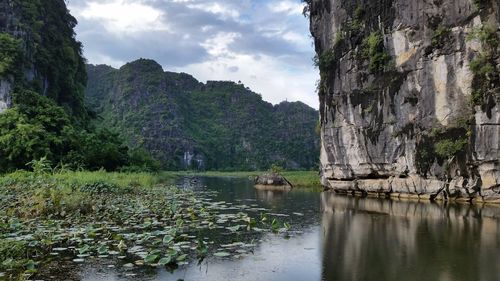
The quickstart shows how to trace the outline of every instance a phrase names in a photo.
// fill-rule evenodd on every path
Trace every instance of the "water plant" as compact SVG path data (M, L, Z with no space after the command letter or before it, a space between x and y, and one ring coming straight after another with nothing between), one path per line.
M87 180L71 178L67 175L57 174L51 175L19 172L0 178L0 257L3 262L0 266L0 273L12 280L23 275L39 277L39 269L47 268L49 260L63 261L68 259L74 263L87 263L109 258L118 268L133 268L165 266L172 269L189 263L194 260L201 261L207 257L220 258L244 257L252 252L255 245L252 241L266 232L284 233L290 230L290 225L278 222L275 216L264 209L246 205L235 205L227 202L214 200L216 192L189 190L163 184L140 186L131 186L133 176L128 176L129 181L108 181L104 178L116 178L117 175L100 176L76 173L72 175L84 175ZM87 178L100 179L93 182Z

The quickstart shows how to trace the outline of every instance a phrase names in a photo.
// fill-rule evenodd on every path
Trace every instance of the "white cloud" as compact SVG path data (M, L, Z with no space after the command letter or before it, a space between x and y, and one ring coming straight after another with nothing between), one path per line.
M298 14L298 15L302 14L304 6L301 2L297 1L284 0L277 3L273 2L269 3L268 6L271 11L275 13L285 13L289 15Z
M143 31L162 30L168 30L167 26L162 20L163 12L152 7L139 2L135 3L122 0L114 0L104 3L95 1L89 2L86 5L83 9L79 11L75 9L78 17L89 20L101 21L107 30L115 34L126 33L134 33Z
M115 68L119 68L125 64L127 62L119 60L116 60L106 55L101 54L97 53L86 53L86 56L88 60L92 63L97 65L102 64L111 66Z
M223 6L222 4L215 2L211 2L213 3L203 3L191 4L187 4L187 7L200 10L214 14L218 16L222 19L226 19L230 18L237 21L240 16L240 12L235 9L233 9Z
M229 33L219 32L215 37L207 39L206 41L200 44L207 50L207 52L211 55L215 57L221 57L228 56L230 53L228 46L237 38L242 35L238 33Z

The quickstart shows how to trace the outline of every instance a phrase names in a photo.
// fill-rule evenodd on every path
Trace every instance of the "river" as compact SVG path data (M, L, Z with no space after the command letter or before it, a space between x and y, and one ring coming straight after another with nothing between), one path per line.
M339 281L348 280L398 280L487 281L500 280L500 206L477 206L421 202L405 202L374 198L358 198L336 195L331 192L323 192L307 189L295 189L289 192L255 190L250 180L239 178L184 178L179 181L179 186L196 191L212 191L216 194L214 199L235 204L249 204L264 210L292 225L290 238L279 234L265 233L256 238L253 252L234 259L209 258L200 264L193 262L172 272L162 269L149 270L133 277L113 268L91 264L82 266L80 276L84 281L109 280L269 280L335 280ZM222 244L225 237L213 238Z

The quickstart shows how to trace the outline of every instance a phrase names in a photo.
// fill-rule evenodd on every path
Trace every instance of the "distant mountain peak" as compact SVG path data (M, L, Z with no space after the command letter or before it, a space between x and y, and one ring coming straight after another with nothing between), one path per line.
M140 58L140 59L127 63L120 68L120 70L126 70L128 69L136 71L143 73L155 73L159 72L163 73L164 71L162 66L157 62L155 60L149 59Z

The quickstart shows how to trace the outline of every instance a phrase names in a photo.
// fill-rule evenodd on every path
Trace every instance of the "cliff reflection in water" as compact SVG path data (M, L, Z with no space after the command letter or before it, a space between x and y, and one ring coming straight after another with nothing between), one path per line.
M324 192L321 196L323 214L322 218L323 234L323 280L469 280L500 280L500 208L495 206L485 207L462 205L448 205L412 202L401 202L371 198L356 198L336 195L330 192Z

